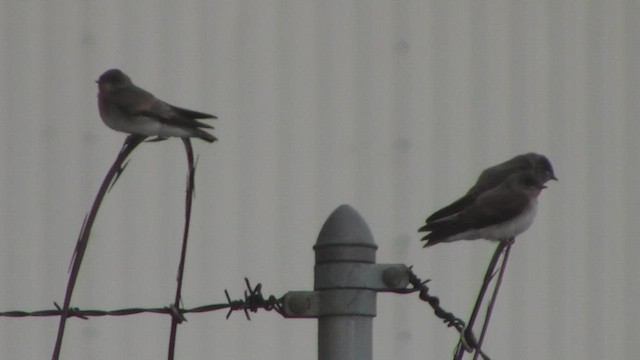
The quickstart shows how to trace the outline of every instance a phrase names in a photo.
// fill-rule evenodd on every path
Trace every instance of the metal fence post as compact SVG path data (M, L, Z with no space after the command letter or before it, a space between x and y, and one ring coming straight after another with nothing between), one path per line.
M375 265L377 246L364 219L350 205L342 205L331 214L322 227L315 246L314 291L294 291L286 294L284 300L285 315L289 317L318 317L318 360L372 360L372 322L376 312L376 292L405 288L408 284L408 268L403 264Z
M372 319L376 314L376 294L374 290L349 288L345 282L334 282L341 274L348 276L356 276L358 265L375 263L375 254L378 248L366 223L352 207L343 204L333 212L322 227L315 246L315 290L320 291L321 302L340 303L345 307L343 311L321 315L318 320L318 360L346 360L350 359L367 360L372 359ZM355 268L345 270L344 265ZM351 272L351 274L344 274L344 270Z

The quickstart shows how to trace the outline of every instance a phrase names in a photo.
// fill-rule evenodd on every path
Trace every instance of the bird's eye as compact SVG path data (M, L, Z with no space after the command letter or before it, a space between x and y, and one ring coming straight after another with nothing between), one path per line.
M550 170L551 168L551 163L546 159L541 159L541 165L543 169Z

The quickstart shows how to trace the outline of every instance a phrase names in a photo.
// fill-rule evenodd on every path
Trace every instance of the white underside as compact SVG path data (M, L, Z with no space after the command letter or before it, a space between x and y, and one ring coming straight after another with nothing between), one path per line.
M164 124L153 118L142 116L132 117L132 118L114 115L108 118L103 120L107 126L117 131L148 136L173 137L185 137L194 136L190 130Z
M522 214L511 220L506 222L479 229L473 229L457 234L446 239L445 242L450 242L460 240L473 240L477 239L502 240L517 236L527 230L533 222L537 211L537 199L531 199L530 205Z

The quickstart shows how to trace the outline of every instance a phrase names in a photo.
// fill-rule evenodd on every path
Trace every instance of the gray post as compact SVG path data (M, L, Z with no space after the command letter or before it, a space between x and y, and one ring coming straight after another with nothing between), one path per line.
M367 225L360 215L350 206L342 205L331 214L322 227L315 246L315 292L297 291L286 293L284 300L285 315L289 317L318 317L318 360L372 360L372 321L376 313L376 292L405 288L408 284L407 267L401 264L383 265L374 264L377 246Z
M376 294L373 290L350 288L346 281L358 276L358 269L363 264L374 264L377 247L369 228L360 215L351 206L343 205L336 209L323 225L314 248L315 252L315 290L320 292L321 300L342 305L343 310L321 315L318 320L318 360L372 360L372 319L376 314Z

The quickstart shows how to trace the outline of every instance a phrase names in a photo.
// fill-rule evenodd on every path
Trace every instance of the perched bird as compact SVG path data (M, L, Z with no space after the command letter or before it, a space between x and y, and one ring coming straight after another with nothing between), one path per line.
M473 240L477 239L504 240L517 236L529 228L535 217L537 205L537 198L542 189L546 188L543 179L532 170L512 174L500 185L481 194L468 206L458 213L429 222L418 230L422 232L430 232L421 239L426 242L424 247L428 247L441 242L451 242L459 240Z
M159 141L171 137L197 137L210 143L218 139L201 128L214 128L195 119L217 119L215 115L189 110L171 105L157 98L152 94L141 88L137 87L125 73L118 69L110 69L102 74L96 82L99 88L98 97L98 103L100 115L104 123L109 127L117 131L133 134L157 137L152 141Z
M515 157L507 161L486 169L481 173L476 182L468 191L465 195L447 206L435 212L426 219L426 223L430 222L452 215L461 211L472 204L479 195L499 185L503 182L511 175L515 173L528 170L532 170L537 177L541 180L543 184L550 180L557 180L552 166L549 160L543 155L532 153L526 153Z

